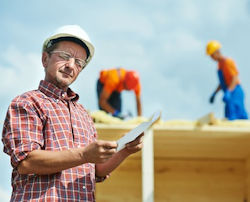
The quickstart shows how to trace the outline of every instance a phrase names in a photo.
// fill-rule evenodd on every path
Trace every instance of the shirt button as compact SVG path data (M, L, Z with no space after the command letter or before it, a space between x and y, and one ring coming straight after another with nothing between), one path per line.
M82 186L83 189L86 189L86 186Z

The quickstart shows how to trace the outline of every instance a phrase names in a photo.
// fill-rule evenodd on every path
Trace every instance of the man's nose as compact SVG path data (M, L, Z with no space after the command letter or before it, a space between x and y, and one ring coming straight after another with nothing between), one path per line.
M75 59L74 58L70 58L67 62L68 67L74 68L75 64Z

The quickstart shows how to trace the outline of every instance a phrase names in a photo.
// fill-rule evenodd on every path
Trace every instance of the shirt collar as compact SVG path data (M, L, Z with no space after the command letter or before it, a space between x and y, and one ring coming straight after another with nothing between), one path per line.
M69 88L68 87L67 92L64 91L53 84L47 81L43 80L41 80L39 86L38 90L39 90L49 97L55 98L56 99L60 99L68 101L70 100L71 101L77 102L79 98L79 95L77 94Z

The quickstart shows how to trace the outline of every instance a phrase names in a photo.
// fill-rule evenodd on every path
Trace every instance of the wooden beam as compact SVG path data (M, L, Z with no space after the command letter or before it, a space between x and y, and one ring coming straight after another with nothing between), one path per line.
M153 138L153 130L151 129L147 131L146 131L144 135L142 154L142 196L143 202L153 202L154 200L154 157Z
M245 181L246 180L244 192L245 198L244 202L250 201L250 158L247 158L245 162L245 166L246 170L244 171L246 172L245 179L246 177Z

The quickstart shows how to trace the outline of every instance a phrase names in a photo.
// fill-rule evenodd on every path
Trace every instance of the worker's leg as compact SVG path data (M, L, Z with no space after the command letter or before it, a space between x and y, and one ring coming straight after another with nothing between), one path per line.
M225 103L225 117L229 120L234 120L238 117L236 117L236 113L235 109L236 109L234 104L231 100Z
M108 98L108 102L114 109L119 111L120 113L122 109L122 106L121 93L120 93L116 91L114 91L111 95L109 99Z
M231 94L231 97L229 101L225 103L225 116L228 120L243 119L248 119L248 116L244 106L244 93L240 85L237 85Z
M121 93L114 91L110 96L108 100L108 102L114 109L119 111L121 112L122 101L121 100ZM99 79L97 82L97 92L98 102L98 106L100 110L104 110L105 111L99 104L99 100L100 96L101 93L103 88L103 84L102 84Z
M99 109L103 110L99 104L99 100L100 96L101 93L103 88L103 84L101 83L99 79L98 78L97 85L97 93L98 101L98 105Z
M232 96L233 102L235 106L235 113L236 119L248 119L248 117L244 104L244 92L241 86L239 85L238 84L232 93Z

